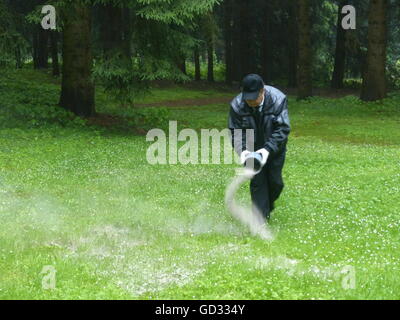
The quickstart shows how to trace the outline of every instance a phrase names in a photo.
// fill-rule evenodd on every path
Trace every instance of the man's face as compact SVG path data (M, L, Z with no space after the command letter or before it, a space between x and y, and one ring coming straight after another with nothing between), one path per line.
M258 98L255 100L246 100L246 103L251 107L258 107L262 101L264 93L264 88L263 88L261 89L260 89Z

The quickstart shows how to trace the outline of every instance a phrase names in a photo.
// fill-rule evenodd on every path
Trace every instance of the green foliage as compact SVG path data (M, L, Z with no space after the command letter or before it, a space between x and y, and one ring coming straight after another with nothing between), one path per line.
M37 127L46 125L51 124L58 124L62 126L73 125L85 125L85 120L77 117L72 113L63 109L58 106L49 106L30 104L25 104L23 105L15 105L9 109L9 113L20 121L24 123L28 127ZM3 126L7 126L6 122Z
M136 53L134 57L134 64L140 75L140 78L144 80L153 80L168 79L180 82L188 81L190 79L184 75L178 67L179 60L191 55L193 47L196 45L197 41L182 28L157 21L149 21L142 18L137 18L134 33L134 42L136 45Z
M116 5L130 7L136 16L133 20L132 32L133 31L132 39L135 49L131 60L123 57L118 48L112 53L103 58L99 53L94 70L94 77L99 84L103 85L107 91L120 100L121 104L132 104L138 96L147 89L149 81L166 79L178 82L184 82L191 79L179 69L179 64L187 57L191 57L193 48L198 42L191 32L194 27L193 18L206 10L210 10L218 1L213 0L195 1L182 0L173 2L158 1L112 2ZM104 4L109 2L103 1L98 3Z
M115 98L122 104L132 103L136 97L148 92L148 81L145 79L141 79L137 66L119 54L116 54L111 57L101 58L95 61L92 75L96 83L102 86L106 92L107 92Z
M56 89L54 85L32 81L22 78L10 70L3 73L0 79L0 104L2 107L2 112L0 116L0 126L7 128L19 127L22 128L30 128L50 126L81 126L85 125L86 121L65 110L58 106L59 89ZM37 73L38 77L41 74Z
M44 16L41 11L42 11L43 6L47 3L43 3L40 5L38 5L34 7L32 11L28 12L25 16L25 19L27 23L28 23L30 27L39 26ZM48 3L55 7L56 13L56 28L57 32L62 31L63 21L63 12L62 12L67 4L64 0L56 0L49 3Z
M312 11L311 15L313 23L312 26L312 43L318 43L318 45L313 47L313 84L318 87L329 85L332 75L333 69L336 38L333 30L336 31L337 15L337 4L333 1L313 1Z
M226 64L222 61L218 61L216 54L214 52L214 77L215 81L220 82L224 82L225 80ZM189 61L186 64L187 72L188 76L192 79L194 79L195 75L195 66L193 62ZM201 79L207 79L207 74L208 70L207 63L206 61L201 61L200 68Z
M155 80L171 80L182 83L191 80L188 76L182 73L179 69L176 64L164 58L152 56L146 56L144 59L138 58L136 60L140 65L140 75L142 80L150 81Z
M10 27L11 23L11 15L4 1L5 0L0 0L0 34L3 34Z
M2 107L0 115L0 127L7 128L20 128L24 129L58 127L83 127L87 124L86 120L76 116L72 113L58 106L59 93L60 89L58 85L48 82L51 78L45 73L26 69L16 72L13 70L5 71L0 78L0 104ZM119 125L128 130L133 128L147 130L154 128L168 128L169 109L165 108L134 108L125 106L121 106L121 100L116 98L117 104L110 108L110 104L116 99L108 90L106 95L98 91L99 111L116 116L121 122ZM143 91L137 95L138 100L144 98ZM187 91L181 93L182 95L187 94Z
M24 22L21 15L13 12L5 4L4 0L0 0L0 67L4 67L15 66L15 58L16 52L19 52L21 59L28 55L29 51L29 44L27 40L23 35L22 32L24 28Z
M27 56L29 52L29 45L25 38L18 32L14 31L8 31L0 35L0 67L14 67L16 62L15 61L15 54L18 49L22 58Z
M34 25L39 25L41 22L43 18L43 16L41 12L43 5L41 6L36 6L33 11L32 11L26 15L26 19L28 23L29 23L33 26Z
M219 4L221 0L145 0L137 0L137 3L143 6L138 11L138 15L149 20L160 21L167 24L173 24L183 26L197 15L210 11L214 5Z

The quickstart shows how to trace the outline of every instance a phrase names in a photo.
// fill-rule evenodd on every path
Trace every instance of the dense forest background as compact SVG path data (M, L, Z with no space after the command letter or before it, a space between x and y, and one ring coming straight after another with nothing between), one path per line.
M0 299L97 299L235 300L285 300L400 299L400 294L400 0L56 0L0 0ZM260 73L268 85L280 88L287 98L291 128L283 172L285 186L268 223L275 237L273 242L257 237L231 213L225 200L227 188L240 170L239 162L229 161L234 153L227 129L230 103L240 92L241 80L247 73ZM56 29L43 29L41 23L48 13L42 13L43 5L53 5L56 11ZM251 206L251 194L244 183L237 189L236 200L245 210ZM355 7L355 29L344 30L341 23L348 16L341 11L347 4ZM161 159L157 164L150 160L157 152ZM271 117L273 124L279 124L281 117ZM271 172L275 175L275 165L272 161Z
M337 89L348 87L361 89L360 96L364 101L377 100L386 97L387 92L400 88L400 0L354 0L350 1L290 0L251 0L247 1L231 0L102 0L84 1L0 0L0 64L2 68L23 68L29 63L36 69L52 69L53 76L62 76L62 89L60 97L60 106L78 115L89 116L95 114L95 86L100 86L120 100L122 104L132 104L136 96L147 89L153 80L226 82L237 87L244 75L254 72L262 75L267 84L289 88L296 88L299 100L313 95L313 88L326 87ZM45 4L54 4L57 14L57 30L44 30L40 23L44 15L40 11ZM341 27L342 19L347 15L341 13L344 5L352 5L356 10L355 29L346 30Z

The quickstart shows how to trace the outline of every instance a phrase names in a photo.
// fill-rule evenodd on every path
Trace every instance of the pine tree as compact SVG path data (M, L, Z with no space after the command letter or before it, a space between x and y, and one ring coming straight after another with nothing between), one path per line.
M369 15L368 40L368 48L366 72L364 74L362 90L361 95L361 99L365 101L373 101L385 98L387 94L386 75L385 76L386 64L386 36L387 30L386 21L388 0L370 0Z
M62 84L60 100L60 106L67 110L71 111L77 115L87 117L95 114L94 85L91 78L92 61L91 40L91 12L89 7L78 2L63 8L63 42L62 55L63 59L62 74Z
M298 70L298 99L303 99L308 97L312 95L312 84L311 80L312 74L312 67L311 36L310 8L310 0L298 0L298 12L299 34L299 47Z
M176 79L188 78L179 69L177 61L182 61L193 42L185 31L184 26L190 25L194 17L203 13L210 12L218 0L204 0L200 1L186 0L177 0L171 3L160 0L138 0L134 1L122 0L80 0L73 1L61 0L60 4L63 8L63 20L64 24L63 35L63 67L62 90L60 101L61 106L79 115L88 116L95 114L94 95L94 87L92 81L92 72L93 58L91 49L91 7L98 5L105 5L107 19L99 22L102 36L103 52L105 54L96 67L95 77L103 81L103 85L112 90L117 90L118 96L130 96L134 86L150 80L178 75ZM122 8L131 10L132 15L128 15L134 23L132 29L125 29L120 23L121 16L127 18L127 14L120 14ZM135 50L131 54L130 47L130 36L131 30L135 30ZM134 57L135 65L131 67L132 60L130 54ZM119 45L125 42L125 46Z
M341 26L342 20L342 8L347 4L347 0L340 0L338 6L337 27L336 46L334 67L331 84L331 87L337 89L343 88L343 83L345 68L346 51L345 44L346 30Z

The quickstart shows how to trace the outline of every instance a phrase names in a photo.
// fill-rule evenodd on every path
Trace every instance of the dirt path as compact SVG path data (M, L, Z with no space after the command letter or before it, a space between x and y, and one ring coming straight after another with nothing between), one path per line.
M190 99L168 100L163 101L155 103L139 104L135 105L138 107L158 107L163 106L167 107L182 106L202 106L206 105L222 103L227 103L227 104L235 97L231 95L227 96L229 95L226 96L216 97L194 98Z
M233 99L235 95L235 94L217 97L191 98L192 99L167 100L155 103L137 104L136 103L136 107L179 107L186 106L184 107L202 106L206 105L224 103L228 104ZM318 88L313 90L314 96L318 96L332 99L344 97L348 95L359 95L359 90L349 89L339 89L341 90L325 88L318 89ZM285 94L296 96L296 89L283 88L282 90Z
M352 95L359 96L360 94L360 90L356 89L342 89L320 88L313 88L313 94L314 96L318 96L326 98L333 98L331 99L346 97L344 96ZM284 88L282 89L281 89L285 94L295 96L297 95L297 89L295 88Z
M235 95L236 94L226 93L226 95L215 97L194 98L171 100L166 100L156 103L136 104L135 107L188 107L188 111L192 107L199 107L214 104L224 104L228 105ZM125 133L129 125L126 124L127 117L98 113L96 115L88 119L88 125L96 125L102 127L115 128L119 128ZM349 95L357 95L359 94L358 90L346 89L337 90L326 88L321 89L314 89L314 95L332 99L339 98ZM292 96L296 96L296 89L288 89L282 88L281 90L285 93ZM133 128L133 132L136 134L142 135L146 134L146 130Z

